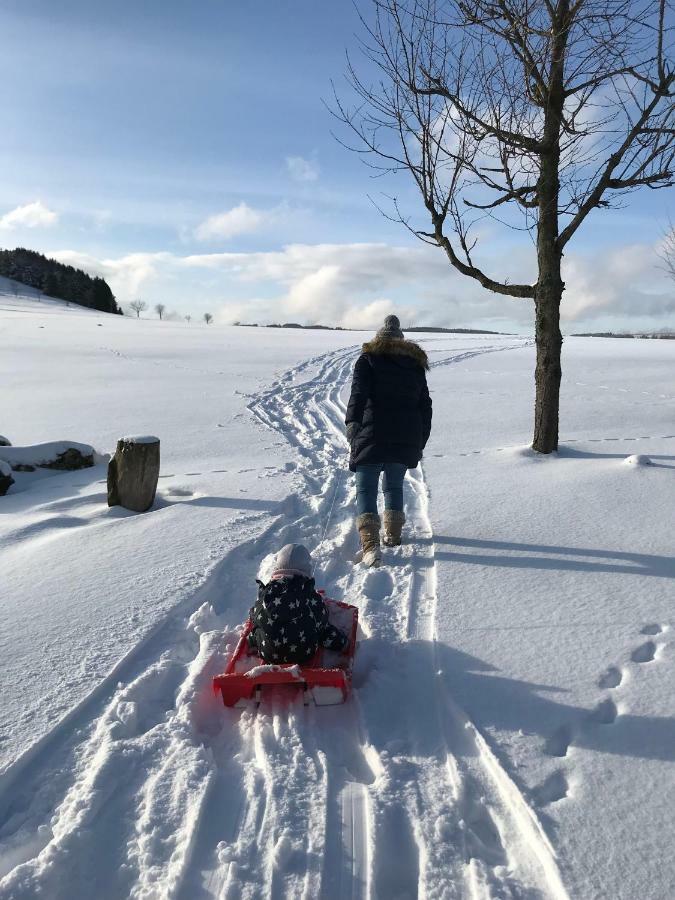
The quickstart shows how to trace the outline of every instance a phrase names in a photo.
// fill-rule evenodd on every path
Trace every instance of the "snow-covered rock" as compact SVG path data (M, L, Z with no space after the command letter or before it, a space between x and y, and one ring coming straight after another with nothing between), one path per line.
M0 459L0 496L4 496L7 492L14 482L14 478L12 476L12 470L8 463Z
M0 446L0 459L8 463L14 471L32 471L38 467L51 469L74 470L94 466L94 448L88 445L69 441L57 441L22 447Z

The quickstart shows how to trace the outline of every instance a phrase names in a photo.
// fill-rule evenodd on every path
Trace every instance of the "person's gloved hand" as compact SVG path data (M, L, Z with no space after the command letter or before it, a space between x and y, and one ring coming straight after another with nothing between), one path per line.
M350 445L352 444L361 426L356 422L352 422L347 425L346 430L347 439Z

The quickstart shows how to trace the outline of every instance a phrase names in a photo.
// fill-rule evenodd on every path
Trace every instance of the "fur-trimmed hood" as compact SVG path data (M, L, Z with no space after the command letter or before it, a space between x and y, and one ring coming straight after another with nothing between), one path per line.
M406 356L412 359L420 365L423 369L428 370L429 366L428 358L426 352L415 342L405 339L393 339L377 336L374 339L363 344L362 349L363 353L378 355L383 355Z

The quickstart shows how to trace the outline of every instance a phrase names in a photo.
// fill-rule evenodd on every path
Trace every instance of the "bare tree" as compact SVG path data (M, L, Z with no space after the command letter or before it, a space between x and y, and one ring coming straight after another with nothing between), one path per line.
M407 172L420 192L431 227L420 228L394 197L391 217L403 224L420 239L443 250L452 266L494 293L534 300L536 345L534 449L545 454L557 449L561 366L560 305L564 289L561 266L564 249L593 209L613 206L633 189L670 187L675 181L675 68L672 62L672 0L373 0L373 21L363 19L363 50L376 75L366 80L348 59L348 80L359 98L353 108L335 94L335 113L357 139L348 148L363 154L378 174ZM529 232L536 252L536 282L516 283L487 273L477 258L475 226L486 217Z
M213 320L213 316L209 313L205 313L203 317L205 322L207 325L211 324Z
M138 299L131 302L129 306L136 314L137 318L140 318L140 313L146 309L148 305L143 301Z
M154 309L155 311L158 315L160 320L162 320L166 308L164 304L160 303L159 303L155 305Z
M189 324L191 321L191 315L186 315L184 318L187 323Z

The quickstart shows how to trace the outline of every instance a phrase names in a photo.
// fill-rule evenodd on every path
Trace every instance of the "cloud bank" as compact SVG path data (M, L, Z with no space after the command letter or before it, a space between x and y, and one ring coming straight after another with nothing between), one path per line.
M473 326L507 330L533 331L534 303L493 294L456 272L439 250L423 246L399 247L381 243L349 244L292 244L275 251L206 253L181 256L170 253L136 253L113 259L100 259L70 251L54 252L54 257L105 277L122 303L141 296L149 302L165 301L184 312L211 311L219 322L287 322L331 324L354 328L372 328L394 310L407 325ZM655 247L647 244L635 244L593 255L573 254L566 255L563 275L566 285L561 313L565 331L669 327L675 326L675 288L659 270ZM530 258L502 250L486 261L486 269L515 281L532 268Z

